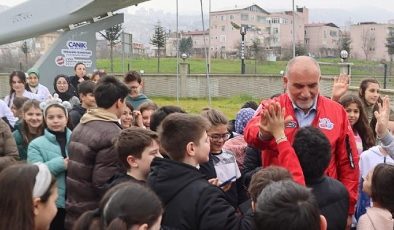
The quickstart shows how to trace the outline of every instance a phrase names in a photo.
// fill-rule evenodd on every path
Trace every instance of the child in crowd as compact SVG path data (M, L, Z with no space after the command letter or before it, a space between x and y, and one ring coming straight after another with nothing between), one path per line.
M48 229L53 218L55 217L57 210L55 202L58 196L57 192L56 181L45 164L39 163L34 165L26 164L18 164L10 166L3 170L0 174L0 224L0 230L19 229L24 229L41 230Z
M375 146L375 138L372 130L368 122L364 107L361 100L357 96L348 94L343 96L339 100L339 102L344 108L347 113L348 119L353 131L355 138L359 154L368 149Z
M120 164L117 153L113 144L113 139L119 135L122 129L119 122L125 106L125 98L129 92L128 87L113 76L106 76L101 79L96 86L94 92L97 108L88 110L85 115L81 118L80 124L73 130L69 147L69 162L67 170L66 228L71 229L72 225L83 212L97 208L102 195L105 193L108 180L118 173L126 171Z
M14 130L15 123L17 122L17 118L16 118L11 110L4 101L0 99L0 119L2 119L10 126L11 130Z
M327 229L331 230L342 229L346 229L346 225L351 223L351 218L348 219L349 197L348 193L344 185L337 180L327 176L324 173L328 166L331 158L331 149L329 141L327 138L318 128L309 126L301 128L296 134L293 145L294 150L296 153L302 169L307 187L311 188L312 192L315 196L321 213L327 220Z
M40 108L40 102L36 100L27 100L22 107L23 119L19 125L15 126L15 130L13 133L14 138L17 145L20 160L27 160L27 151L29 143L35 138L40 136L44 133L43 114Z
M44 101L49 98L50 94L50 93L47 87L39 83L40 76L38 70L33 68L32 68L27 71L28 76L27 79L27 90L37 95L40 102Z
M71 132L67 127L66 129L68 114L67 109L71 109L71 105L67 102L61 102L61 99L57 98L55 93L55 97L47 100L41 103L44 113L44 118L46 127L43 135L33 140L28 147L28 151L27 162L32 163L41 162L48 166L49 170L56 178L58 193L58 198L56 201L56 205L58 209L56 216L52 222L50 229L53 230L59 230L64 229L65 211L65 205L66 185L65 180L68 162L68 145L70 140Z
M142 230L146 229L153 230L159 230L163 211L163 208L161 202L155 193L152 192L148 187L132 182L130 183L122 183L109 190L103 197L100 203L100 207L93 211L88 211L83 214L74 225L74 230L91 230L95 229L118 230L128 230L135 229Z
M231 204L236 208L240 202L241 203L245 200L239 201L238 198L238 194L237 187L236 180L241 177L241 174L235 157L233 153L227 151L223 151L223 145L230 137L228 130L228 121L224 114L214 109L204 109L201 114L208 120L210 124L210 128L207 132L210 140L210 148L209 161L206 163L200 165L200 172L207 176L208 179L218 178L219 182L222 183L229 180L232 181L224 189L229 200Z
M158 107L155 103L151 102L145 102L139 106L138 110L140 111L142 119L143 124L145 128L150 129L150 122L151 116L154 111L158 109Z
M290 230L288 229L296 230L300 229L305 230L325 230L327 227L327 223L324 216L320 215L318 204L315 199L311 191L307 188L289 180L284 180L268 184L262 191L257 200L255 216L255 221L257 229L272 230Z
M95 83L99 83L97 82L103 77L107 75L105 71L103 70L99 70L97 71L96 71L91 75L90 80Z
M127 102L126 101L124 110L120 118L120 123L123 129L129 128L133 126L134 118L133 114L134 110L130 103Z
M292 179L291 175L287 169L281 167L275 166L268 166L267 168L261 169L255 173L252 177L248 190L251 200L251 206L253 211L257 210L256 209L256 205L258 196L259 196L264 188L271 183L283 180L292 180Z
M394 162L388 155L394 153L394 149L393 148L394 144L392 135L388 131L388 127L390 112L389 99L387 96L383 98L382 104L378 108L374 115L375 125L375 130L378 138L381 142L381 145L375 146L373 133L369 125L362 105L359 99L352 95L346 95L341 97L339 101L344 107L348 115L349 122L352 126L356 139L358 149L365 152L360 153L360 163L359 161L360 174L359 193L357 203L355 216L356 220L365 213L366 207L370 207L370 198L366 193L362 191L362 187L363 181L371 169L379 163Z
M174 106L171 105L167 106L163 106L159 108L155 111L153 113L151 116L150 125L150 129L153 131L157 131L159 126L164 118L170 114L175 113L186 113L183 109L177 106Z
M159 133L160 144L171 159L161 158L155 158L152 162L151 167L151 171L148 178L148 183L153 190L161 199L166 208L163 216L162 225L164 229L252 229L245 219L242 220L236 215L235 210L226 199L225 195L221 189L209 183L203 174L198 171L197 167L209 160L210 140L206 131L209 127L209 123L203 118L199 116L177 113L169 114L163 121Z
M122 130L119 136L115 140L115 147L118 154L119 158L123 165L127 170L127 174L121 174L115 175L112 179L111 186L118 184L125 181L129 181L141 183L145 183L146 180L150 171L150 165L154 157L162 157L159 151L158 135L154 132L146 129L136 127L133 127Z
M5 102L10 109L14 101L13 100L17 97L26 97L30 99L34 99L39 100L39 99L38 95L31 92L27 90L28 87L26 81L26 76L24 72L18 71L14 71L9 75L9 79L10 93L4 99Z
M373 203L373 207L368 208L365 214L361 216L357 225L357 230L370 230L374 229L378 230L392 230L394 226L393 214L394 212L394 165L381 163L377 165L374 169L369 172L363 184L363 191L372 197Z
M81 117L85 114L88 109L94 108L96 107L96 103L94 95L94 89L96 85L95 83L89 80L81 82L78 86L78 92L81 103L82 104L77 104L73 106L72 110L69 113L69 118L71 125L72 130L74 128L79 124Z
M143 82L141 76L138 72L134 71L131 71L125 74L123 81L129 87L130 91L128 96L126 98L126 102L128 102L134 107L132 108L138 109L141 104L145 102L150 102L149 98L145 95L141 93L141 90L143 86Z
M244 159L245 157L247 144L244 139L243 132L243 131L245 127L249 121L253 116L255 112L256 111L251 108L242 108L237 114L234 124L235 131L234 133L234 137L225 142L223 146L223 149L233 153L235 155L238 166L241 171L244 169Z
M18 119L17 122L18 123L20 123L22 121L23 117L22 107L24 103L28 100L30 99L26 97L16 97L13 101L13 103L11 107L11 110L14 115L14 117Z

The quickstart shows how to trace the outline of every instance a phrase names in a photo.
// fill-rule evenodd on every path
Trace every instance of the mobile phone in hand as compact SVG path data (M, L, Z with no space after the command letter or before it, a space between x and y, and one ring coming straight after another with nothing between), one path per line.
M219 187L223 187L227 185L232 182L232 180L236 179L236 176L234 176L229 179L223 182L219 185Z

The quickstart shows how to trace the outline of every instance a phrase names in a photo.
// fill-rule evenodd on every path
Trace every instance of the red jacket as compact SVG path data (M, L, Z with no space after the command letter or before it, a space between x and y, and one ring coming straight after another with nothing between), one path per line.
M328 168L326 170L326 174L331 177L337 179L343 183L349 192L349 214L353 214L356 201L359 175L359 171L358 166L359 158L353 133L347 118L347 114L341 105L323 96L318 96L317 103L317 112L311 126L319 128L327 137L330 142L332 154ZM288 168L295 180L299 183L304 184L302 172L300 165L291 161L297 160L295 154L290 153L287 157L278 156L277 144L274 140L262 141L259 137L260 109L257 114L248 124L244 131L244 136L247 143L258 148L262 149L262 166L276 165ZM286 108L285 117L292 116L293 122L286 124L285 133L290 143L292 144L296 132L299 128L295 115L293 106L291 101L287 94L283 94L276 99Z

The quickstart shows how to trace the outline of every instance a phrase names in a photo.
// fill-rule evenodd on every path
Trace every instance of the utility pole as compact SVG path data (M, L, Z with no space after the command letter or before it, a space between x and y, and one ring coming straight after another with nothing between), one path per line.
M240 30L241 38L241 53L240 51L241 57L241 73L244 74L245 74L245 61L244 63L245 54L244 56L245 50L245 42L246 28L245 26L241 26Z
M293 16L293 34L292 32L293 36L293 44L291 45L293 45L292 49L293 47L293 59L295 56L295 7L294 0L292 0L292 4Z

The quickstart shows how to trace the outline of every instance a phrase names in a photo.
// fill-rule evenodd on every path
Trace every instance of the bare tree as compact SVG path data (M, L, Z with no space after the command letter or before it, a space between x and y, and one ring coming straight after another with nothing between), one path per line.
M107 29L103 32L99 32L101 36L107 40L109 44L110 48L110 71L113 72L113 49L116 44L120 42L120 40L119 39L122 33L122 25L120 24L116 25L115 25Z
M365 56L365 60L369 60L371 55L375 52L376 42L375 38L375 34L368 28L369 29L364 29L364 27L361 36L362 42L361 47L363 51Z

